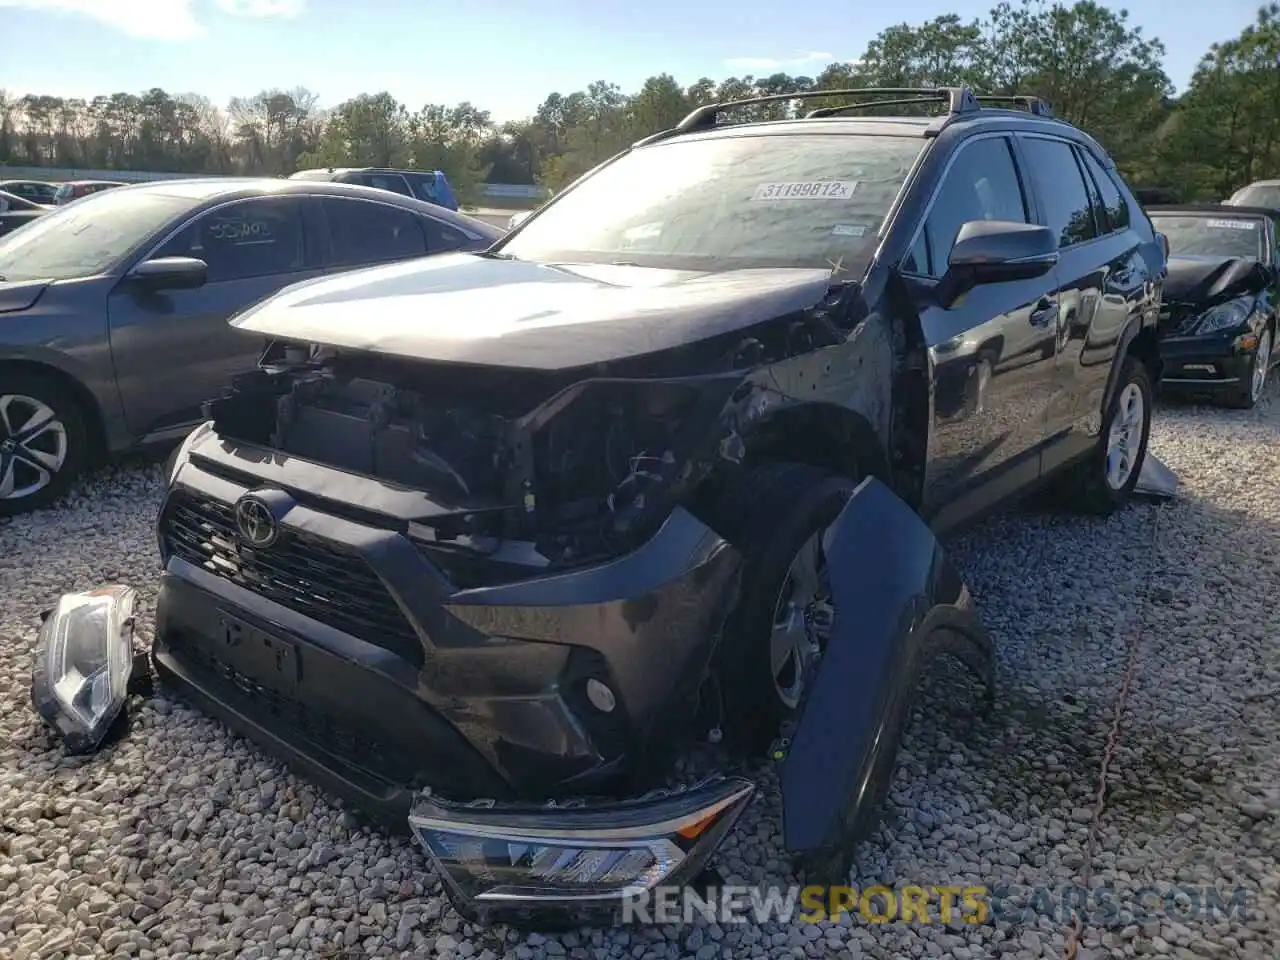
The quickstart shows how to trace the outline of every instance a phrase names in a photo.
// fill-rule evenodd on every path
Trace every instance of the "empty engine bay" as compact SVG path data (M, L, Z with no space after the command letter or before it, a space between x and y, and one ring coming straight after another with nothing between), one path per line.
M263 445L308 460L425 492L441 509L407 531L463 587L561 569L615 556L635 546L667 516L674 501L705 475L690 454L703 444L737 381L737 377L685 380L580 379L565 386L540 373L404 361L310 351L303 360L295 347L287 358L238 379L229 395L210 403L206 411L220 437Z

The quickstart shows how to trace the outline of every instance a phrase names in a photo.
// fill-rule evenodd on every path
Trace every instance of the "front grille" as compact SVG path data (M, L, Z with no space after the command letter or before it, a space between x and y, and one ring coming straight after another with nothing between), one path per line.
M388 590L360 555L317 537L284 529L275 543L265 550L253 550L241 544L236 533L233 508L229 505L176 493L167 504L161 530L168 550L176 556L292 610L392 652L420 668L425 659L420 640Z

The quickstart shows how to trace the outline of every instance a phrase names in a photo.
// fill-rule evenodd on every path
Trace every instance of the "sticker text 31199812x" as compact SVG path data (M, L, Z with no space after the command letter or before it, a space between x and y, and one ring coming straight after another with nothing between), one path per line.
M857 181L826 181L766 183L757 186L752 198L755 201L808 200L845 200L852 196L857 186Z

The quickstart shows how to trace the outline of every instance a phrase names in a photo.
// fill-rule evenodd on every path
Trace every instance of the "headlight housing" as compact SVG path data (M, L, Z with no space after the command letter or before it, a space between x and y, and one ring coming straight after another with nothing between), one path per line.
M88 753L98 747L125 704L133 663L133 621L136 591L124 585L107 585L93 590L62 595L39 632L32 671L32 703L37 712L60 735L71 753Z
M1203 313L1197 323L1195 329L1197 334L1205 334L1234 329L1245 324L1253 310L1254 302L1252 297L1242 297L1213 307Z
M613 908L662 884L677 885L693 880L754 795L754 783L740 778L715 777L689 788L651 799L578 806L487 806L449 803L426 795L417 799L409 819L413 832L443 878L452 898L473 910L539 907Z

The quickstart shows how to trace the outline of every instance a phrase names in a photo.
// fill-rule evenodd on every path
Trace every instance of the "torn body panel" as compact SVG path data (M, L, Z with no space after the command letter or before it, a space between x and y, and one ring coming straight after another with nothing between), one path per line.
M865 837L887 792L905 716L919 681L935 656L954 655L985 684L988 703L994 695L995 652L971 605L966 587L948 562L932 532L911 509L874 478L861 483L827 535L825 548L835 607L831 636L792 736L782 748L781 775L786 846L820 882L844 883L854 846Z

